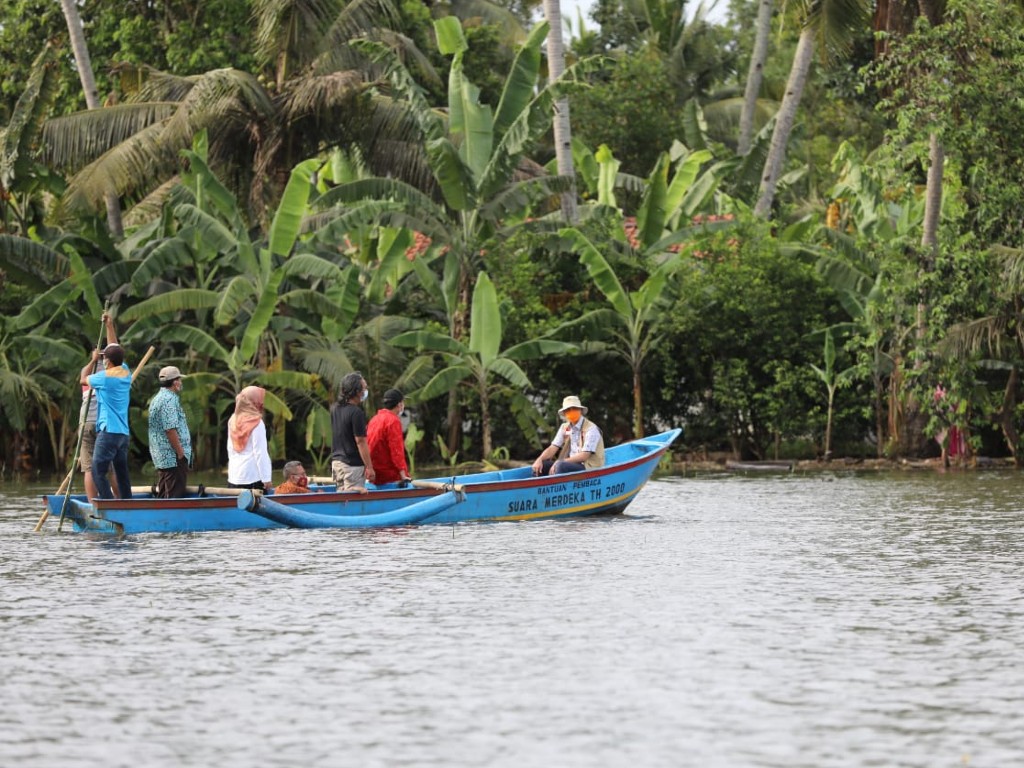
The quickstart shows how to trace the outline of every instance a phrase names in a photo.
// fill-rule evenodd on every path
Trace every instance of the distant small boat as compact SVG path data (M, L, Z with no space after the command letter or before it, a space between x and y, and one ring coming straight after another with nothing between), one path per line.
M769 460L765 461L726 461L725 468L730 471L782 472L791 472L794 466L794 462L785 460Z
M331 485L316 493L262 496L248 491L206 490L181 499L157 499L148 490L127 500L113 499L88 502L83 495L70 496L64 511L76 531L123 535L150 532L172 533L288 527L309 528L375 528L423 524L546 519L622 512L641 490L680 431L675 429L606 449L605 467L574 473L534 478L530 466L427 480L417 480L404 489L393 483L376 487L366 493L339 492ZM64 495L44 496L52 518L60 518Z

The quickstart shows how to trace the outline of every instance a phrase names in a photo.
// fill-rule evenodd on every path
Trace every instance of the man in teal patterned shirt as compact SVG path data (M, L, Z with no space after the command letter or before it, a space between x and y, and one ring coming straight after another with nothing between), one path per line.
M185 414L180 402L180 394L184 377L176 366L167 366L160 370L158 376L161 388L151 401L149 407L149 439L151 456L158 473L157 498L180 498L186 496L187 472L192 459L192 445Z

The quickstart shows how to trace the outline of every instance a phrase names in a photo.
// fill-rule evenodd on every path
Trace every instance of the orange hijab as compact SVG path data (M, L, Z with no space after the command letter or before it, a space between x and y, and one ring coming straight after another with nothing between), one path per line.
M237 395L235 410L228 422L228 429L230 438L236 451L243 451L253 430L262 420L265 395L265 389L257 386L247 386Z

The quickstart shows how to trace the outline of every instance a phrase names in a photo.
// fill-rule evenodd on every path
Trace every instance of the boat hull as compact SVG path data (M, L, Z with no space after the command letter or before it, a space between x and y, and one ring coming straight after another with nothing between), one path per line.
M268 500L297 510L294 520L283 514L276 520L240 507L237 496L209 496L158 500L143 494L127 500L99 500L89 505L81 495L69 498L64 514L76 531L121 535L149 532L172 533L288 527L328 527L361 528L416 524L450 524L466 522L524 521L622 512L641 490L680 431L676 429L607 449L604 468L539 478L533 477L528 467L437 479L428 487L384 486L366 493L329 491L318 493L268 496ZM458 485L462 493L455 503L422 504L452 491L450 485ZM44 497L53 517L59 518L64 496ZM429 509L431 513L403 523L403 511L414 507L420 511ZM339 519L340 524L330 524L330 518Z

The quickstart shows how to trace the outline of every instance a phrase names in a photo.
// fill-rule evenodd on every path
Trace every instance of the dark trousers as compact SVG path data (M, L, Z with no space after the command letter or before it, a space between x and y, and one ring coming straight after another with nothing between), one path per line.
M114 498L111 486L107 478L107 471L113 466L121 498L128 499L132 498L128 461L129 435L98 431L93 452L92 469L93 479L99 498L110 499Z
M165 469L158 469L158 478L156 488L156 497L161 498L182 498L186 496L188 465L183 462L173 467Z
M555 461L553 460L544 460L542 474L547 476L554 464L556 474L578 472L582 471L586 468L584 464L577 462L570 462L562 460Z

